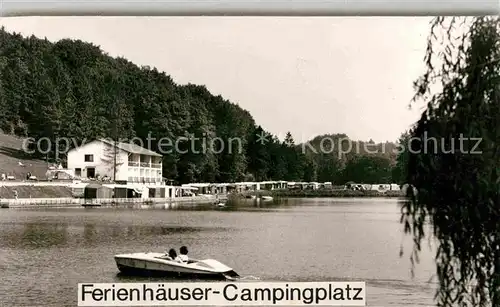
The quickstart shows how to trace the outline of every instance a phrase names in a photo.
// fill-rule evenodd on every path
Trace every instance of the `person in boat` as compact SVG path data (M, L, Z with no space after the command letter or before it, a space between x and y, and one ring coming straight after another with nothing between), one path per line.
M176 252L173 248L169 250L168 253L165 258L168 260L172 260L173 261L177 259L178 257Z
M179 251L180 251L180 255L176 258L176 260L181 262L186 263L189 261L187 254L188 254L188 250L186 246L182 246Z

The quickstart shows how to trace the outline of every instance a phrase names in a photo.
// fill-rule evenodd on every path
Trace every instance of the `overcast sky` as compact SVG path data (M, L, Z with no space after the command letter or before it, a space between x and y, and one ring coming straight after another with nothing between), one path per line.
M272 133L283 136L290 130L297 141L305 141L318 134L335 133L346 133L350 138L358 140L393 141L417 119L422 109L418 107L408 110L408 105L413 95L412 83L424 70L423 60L430 19L422 17L358 18L323 17L319 18L275 17L24 17L0 19L0 24L8 30L36 36L54 41L64 38L73 38L95 43L112 56L122 56L139 65L149 65L167 73L178 83L204 84L214 94L219 94L246 109L252 114L256 122Z

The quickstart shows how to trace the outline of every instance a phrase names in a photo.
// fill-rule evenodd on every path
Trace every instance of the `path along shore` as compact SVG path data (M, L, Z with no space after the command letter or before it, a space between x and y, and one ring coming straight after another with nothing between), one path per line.
M88 207L136 207L141 205L148 206L164 206L170 206L173 204L183 204L187 205L194 204L198 204L213 203L227 199L227 195L206 195L165 197L157 198L153 197L137 198L97 198L87 199L79 197L73 193L73 183L39 182L0 182L0 208L29 208L52 207L59 207L66 208L87 206Z
M228 197L220 196L211 196L202 195L198 196L183 197L169 198L150 198L146 199L136 198L108 198L94 199L72 198L29 198L7 199L0 199L0 208L71 208L92 207L115 208L137 208L141 207L162 208L174 208L180 206L185 206L214 203L218 200L224 200Z

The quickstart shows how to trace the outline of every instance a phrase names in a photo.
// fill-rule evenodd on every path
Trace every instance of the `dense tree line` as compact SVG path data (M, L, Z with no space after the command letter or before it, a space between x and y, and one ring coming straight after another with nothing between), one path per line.
M104 53L99 47L82 41L65 39L54 43L34 37L26 37L0 29L0 129L5 133L31 137L38 139L44 137L54 140L60 137L72 138L78 142L103 137L126 139L139 138L146 144L149 136L152 151L159 148L158 140L163 137L174 141L184 136L186 141L179 143L179 149L163 155L164 176L180 182L227 182L256 180L329 181L339 184L349 181L368 183L391 183L394 162L393 143L377 144L355 142L352 150L340 150L332 140L347 139L345 135L320 136L305 144L295 144L289 133L283 142L256 124L249 112L220 96L213 95L203 86L191 84L178 86L168 75L153 68L138 66L123 58L113 58ZM203 142L190 142L193 138L217 145L216 139L222 140L226 146L202 150ZM379 148L384 147L384 151L373 154L363 149L368 145ZM238 138L237 147L227 146L230 139ZM263 136L267 139L261 143ZM52 153L56 150L53 144Z

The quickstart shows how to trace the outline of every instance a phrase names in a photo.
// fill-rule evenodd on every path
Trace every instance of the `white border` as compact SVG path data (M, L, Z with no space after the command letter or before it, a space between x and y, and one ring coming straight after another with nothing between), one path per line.
M98 15L105 16L344 16L348 15L365 16L371 15L386 16L390 15L409 16L462 15L495 15L500 14L500 0L356 0L266 0L169 0L155 0L151 1L141 0L37 0L0 0L0 16L94 16Z

